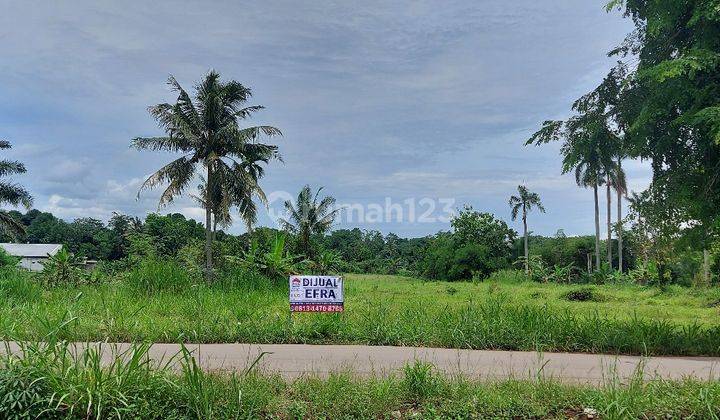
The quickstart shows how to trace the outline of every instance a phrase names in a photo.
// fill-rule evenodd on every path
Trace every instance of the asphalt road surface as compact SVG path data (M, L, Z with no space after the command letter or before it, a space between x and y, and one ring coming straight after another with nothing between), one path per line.
M612 380L627 381L641 370L644 378L682 379L688 377L704 380L719 379L720 358L702 357L644 357L584 354L473 350L351 345L254 344L188 344L187 348L203 368L210 371L232 371L243 372L252 367L266 373L278 373L289 380L306 374L325 377L334 372L350 372L363 377L398 374L404 366L417 360L431 363L438 370L450 375L461 375L468 378L486 380L509 379L536 379L540 377L572 383L597 384ZM148 352L151 362L179 368L181 347L176 344L153 344ZM87 346L100 347L105 364L119 354L126 358L132 343L78 343L72 345L76 352L83 351ZM0 352L22 353L18 343L10 342Z

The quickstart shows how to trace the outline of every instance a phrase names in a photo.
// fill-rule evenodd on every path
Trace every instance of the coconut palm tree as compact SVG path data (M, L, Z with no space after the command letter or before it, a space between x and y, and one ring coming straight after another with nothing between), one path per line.
M208 192L206 178L200 175L201 182L198 186L198 194L191 194L191 196L202 208L207 210L210 202L214 207L209 210L212 216L211 222L213 235L213 240L214 240L217 227L226 228L232 225L232 218L230 209L231 205L228 196L221 191L216 197L210 200L207 197Z
M313 258L313 251L311 241L312 236L326 233L331 227L340 209L332 209L336 201L333 197L327 196L319 200L319 195L323 189L321 186L313 196L310 186L306 185L301 190L298 195L295 205L289 200L285 201L285 207L288 214L288 219L280 219L281 226L288 232L297 236L298 238L301 251L309 258Z
M530 192L525 185L520 185L517 187L519 195L510 197L509 204L511 207L511 217L513 221L517 219L518 214L522 214L523 227L524 231L524 247L525 269L526 275L529 274L529 252L528 239L527 214L535 207L544 214L545 210L541 202L540 196L536 193Z
M259 106L245 106L251 95L251 90L236 81L222 82L217 72L211 70L201 82L196 85L193 99L171 75L167 82L179 96L174 104L164 103L149 107L149 111L166 133L165 137L140 137L132 140L131 146L139 150L168 151L182 155L151 175L142 185L140 191L165 184L169 185L160 196L159 207L170 203L188 187L201 169L206 178L209 202L205 207L206 251L206 275L209 280L212 275L212 227L213 211L218 211L220 204L214 203L217 198L227 196L227 204L241 209L249 207L248 200L252 202L253 196L264 200L264 195L257 181L263 173L253 175L247 162L257 162L257 156L262 156L264 162L278 157L277 146L258 142L262 134L269 137L281 135L281 130L272 126L263 125L241 128L239 122L265 107Z
M25 166L21 163L17 161L5 160L0 160L0 204L8 204L13 206L17 206L21 205L28 209L32 206L33 199L27 190L18 184L9 179L3 180L2 178L18 174L22 174L26 172ZM4 211L0 211L0 228L11 236L15 238L25 233L24 226L18 221ZM0 139L0 150L11 148L11 143Z
M211 210L213 239L218 226L226 228L232 225L233 221L230 209L235 204L241 219L250 232L257 219L257 205L253 199L253 195L257 196L263 204L267 202L264 192L259 188L252 188L252 185L243 185L242 182L249 177L253 185L257 185L259 180L264 174L264 167L260 164L267 164L273 157L281 160L280 156L265 153L261 150L255 150L259 153L247 152L244 161L240 163L240 167L246 173L246 177L230 177L225 174L223 169L217 175L219 180L225 180L229 182L215 182L213 192L214 198L208 201L208 186L206 178L200 175L201 184L197 186L199 195L191 195L205 210L210 202L214 206ZM239 185L232 182L234 180L242 181Z

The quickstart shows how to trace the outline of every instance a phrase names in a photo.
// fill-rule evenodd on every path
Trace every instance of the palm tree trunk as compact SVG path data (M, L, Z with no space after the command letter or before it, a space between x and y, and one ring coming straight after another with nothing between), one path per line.
M611 186L609 173L606 177L606 186L607 208L607 259L608 267L612 270L612 246L611 207Z
M600 253L600 231L599 210L598 187L597 181L596 180L593 186L594 196L595 224L595 247L596 271L600 266L600 260L601 262Z
M523 216L524 238L524 245L525 267L525 271L527 276L529 273L529 251L528 240L527 217L525 209L523 206Z
M206 218L205 231L206 241L205 245L206 263L206 280L211 282L212 278L213 263L212 265L212 241L213 237L212 230L212 217L211 210L212 206L210 194L207 194L206 201ZM212 191L211 187L212 177L211 162L208 162L207 171L207 187L208 191Z
M617 189L617 231L618 253L618 269L622 274L623 270L623 242L622 209L622 195L620 189ZM617 163L620 164L620 161Z
M216 238L217 226L218 222L217 221L217 216L213 214L212 221L212 241L214 242Z

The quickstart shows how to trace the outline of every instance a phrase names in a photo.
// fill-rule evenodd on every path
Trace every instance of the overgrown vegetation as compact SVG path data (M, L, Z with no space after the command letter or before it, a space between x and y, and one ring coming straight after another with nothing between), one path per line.
M287 281L270 281L265 277L233 266L220 273L213 284L204 283L201 272L193 277L172 261L148 260L129 272L106 276L101 283L42 288L32 274L16 272L0 279L0 292L6 297L0 304L0 334L7 339L26 340L41 339L50 331L44 320L71 319L60 338L75 341L96 341L308 343L353 343L375 345L402 345L481 349L533 350L665 355L720 355L720 331L717 326L719 290L613 284L583 286L528 282L521 271L508 271L493 275L489 281L470 283L428 282L405 277L387 276L348 275L346 281L346 312L339 314L297 314L288 322Z
M44 418L148 418L410 418L414 417L435 418L563 418L590 413L609 419L644 418L718 418L720 411L720 384L716 382L643 380L638 376L626 384L610 377L599 387L564 385L541 377L490 382L480 382L460 377L449 378L435 371L432 366L417 362L386 378L358 378L349 373L337 372L326 378L309 376L287 381L276 375L253 370L247 373L224 374L203 372L189 353L181 352L170 362L174 369L149 361L147 357L148 346L139 344L126 351L106 354L107 362L102 364L98 349L91 348L74 357L67 345L49 336L47 346L27 343L16 356L4 355L0 361L0 410L7 419Z

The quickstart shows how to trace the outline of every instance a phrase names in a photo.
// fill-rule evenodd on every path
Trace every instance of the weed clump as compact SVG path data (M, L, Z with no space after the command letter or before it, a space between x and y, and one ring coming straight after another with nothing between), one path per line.
M602 295L592 288L587 288L587 287L569 291L563 295L563 299L568 301L581 302L600 302L606 300Z

